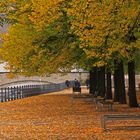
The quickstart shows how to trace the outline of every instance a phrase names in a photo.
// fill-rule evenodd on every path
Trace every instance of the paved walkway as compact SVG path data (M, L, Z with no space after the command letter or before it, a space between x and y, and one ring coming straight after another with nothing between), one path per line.
M72 98L72 90L64 90L64 91L53 93L36 96L18 100L8 102L4 103L0 103L0 140L140 140L140 129L133 128L134 125L138 125L140 122L133 122L129 121L123 122L117 122L117 125L113 123L109 123L109 130L104 132L100 126L100 121L101 115L110 113L107 111L101 112L97 112L91 98ZM138 108L133 109L128 107L127 105L115 105L115 113L136 113L140 112L140 109ZM82 89L82 94L83 92L86 97L87 93L86 89Z

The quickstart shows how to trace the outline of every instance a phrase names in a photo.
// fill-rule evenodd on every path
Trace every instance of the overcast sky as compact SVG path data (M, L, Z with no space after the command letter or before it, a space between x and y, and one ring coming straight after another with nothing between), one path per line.
M5 64L5 63L1 64L0 65L0 72L6 72L8 71L4 68Z

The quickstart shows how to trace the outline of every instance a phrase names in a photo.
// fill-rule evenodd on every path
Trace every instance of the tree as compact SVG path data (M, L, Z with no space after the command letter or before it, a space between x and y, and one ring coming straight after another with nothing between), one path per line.
M82 45L81 46L89 58L96 58L97 61L93 61L93 65L97 66L101 66L106 65L112 58L112 63L116 58L118 62L125 58L129 58L133 52L134 48L139 48L138 41L138 37L134 44L134 41L136 38L134 29L139 28L139 23L134 21L139 18L139 1L125 0L120 0L122 1L115 0L111 2L107 1L94 1L94 2L89 0L85 1L86 0L82 0L80 1L71 1L71 6L68 12L71 17L72 31L79 36ZM118 100L121 102L125 103L124 90L125 87L123 86L121 92L122 94L118 96ZM120 74L122 78L123 77L123 72L121 69L120 71L116 76ZM124 81L123 79L121 80L122 85L124 85ZM135 27L133 23L137 23L135 25ZM134 32L131 32L132 28ZM126 51L130 49L130 52ZM124 100L121 99L124 98ZM118 91L118 86L117 89Z
M42 5L46 4L49 8L53 6L58 6L62 1L53 2L47 3L47 1L42 1L39 5L35 5L40 1L33 0L35 1L17 1L19 2L12 1L12 3L9 2L5 7L9 9L9 5L12 5L12 9L5 11L8 17L11 21L11 26L8 33L5 35L3 35L4 44L1 50L1 53L3 60L7 61L11 69L15 71L22 71L22 74L33 75L38 75L55 72L61 69L68 69L75 65L82 63L81 58L84 59L84 52L79 47L78 38L74 35L69 32L69 26L67 14L65 11L65 7L68 5L62 4L59 8L60 14L56 16L56 10L58 13L58 7L53 11L53 9L47 9ZM20 49L22 53L17 53L17 55L11 54L9 52L16 52ZM33 17L37 15L39 19ZM48 14L48 10L52 10ZM42 20L40 16L44 18ZM80 51L80 56L79 54Z

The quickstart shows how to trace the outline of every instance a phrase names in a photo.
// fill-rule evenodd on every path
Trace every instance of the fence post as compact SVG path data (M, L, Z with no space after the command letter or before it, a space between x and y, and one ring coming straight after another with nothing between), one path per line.
M18 97L16 98L21 99L21 95L20 97L21 91L21 86L18 86L17 91Z
M22 97L22 86L20 86L20 100Z
M17 99L16 98L16 88L15 85L13 89L14 93L13 91L12 96L13 100Z
M10 89L11 93L11 99L14 100L14 94L12 86Z
M5 90L5 96L4 94L5 99L5 103L7 100L7 93L8 95L7 90ZM6 89L6 88L5 87L5 89Z
M0 102L2 102L2 91L0 87Z
M6 103L6 99L7 89L6 87L4 90L4 94L3 97L5 98L3 98Z
M1 102L4 102L3 97L3 90L5 89L1 88Z
M18 99L21 99L21 86L19 86L18 93Z
M22 98L24 98L24 86L22 86Z

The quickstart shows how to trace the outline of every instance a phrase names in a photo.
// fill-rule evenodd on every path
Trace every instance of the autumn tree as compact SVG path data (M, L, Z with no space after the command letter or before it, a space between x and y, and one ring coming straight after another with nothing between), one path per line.
M15 71L20 71L24 74L31 75L40 75L48 73L56 72L61 69L65 70L69 69L73 66L77 65L77 63L81 63L81 56L84 60L84 51L79 48L79 42L77 36L69 32L69 26L67 14L65 10L66 4L62 0L54 2L56 1L47 3L47 1L43 1L41 2L36 0L30 1L11 1L9 0L8 4L4 2L5 6L6 11L5 11L8 17L11 22L11 25L7 34L3 35L4 44L1 50L1 54L4 60L7 61L11 69ZM14 54L16 51L20 50L17 55ZM50 8L54 6L54 9ZM13 54L9 52L15 52Z
M71 28L73 32L79 36L82 45L81 46L89 58L96 58L97 62L91 63L96 66L100 66L108 64L111 59L113 64L114 60L120 61L125 58L129 58L132 52L133 55L135 53L132 51L134 48L138 48L138 40L137 38L137 42L135 42L133 46L130 45L131 43L128 45L129 40L125 40L131 36L129 29L133 27L133 22L135 22L135 20L139 13L139 1L127 0L115 0L111 2L106 0L107 1L100 1L83 0L79 1L71 1L71 4L69 9L68 12L71 17L71 24L72 24ZM124 87L123 85L121 92L121 95L122 95L123 92L123 96L118 96L122 101L118 100L121 102L125 102ZM120 78L121 77L123 77L123 73L122 75L120 71L118 74L121 74ZM121 83L124 83L124 80L122 78ZM126 51L130 49L130 52ZM136 24L136 28L137 26L139 24ZM119 88L121 87L117 87L117 89ZM122 85L124 84L119 84ZM123 98L124 100L121 99Z

